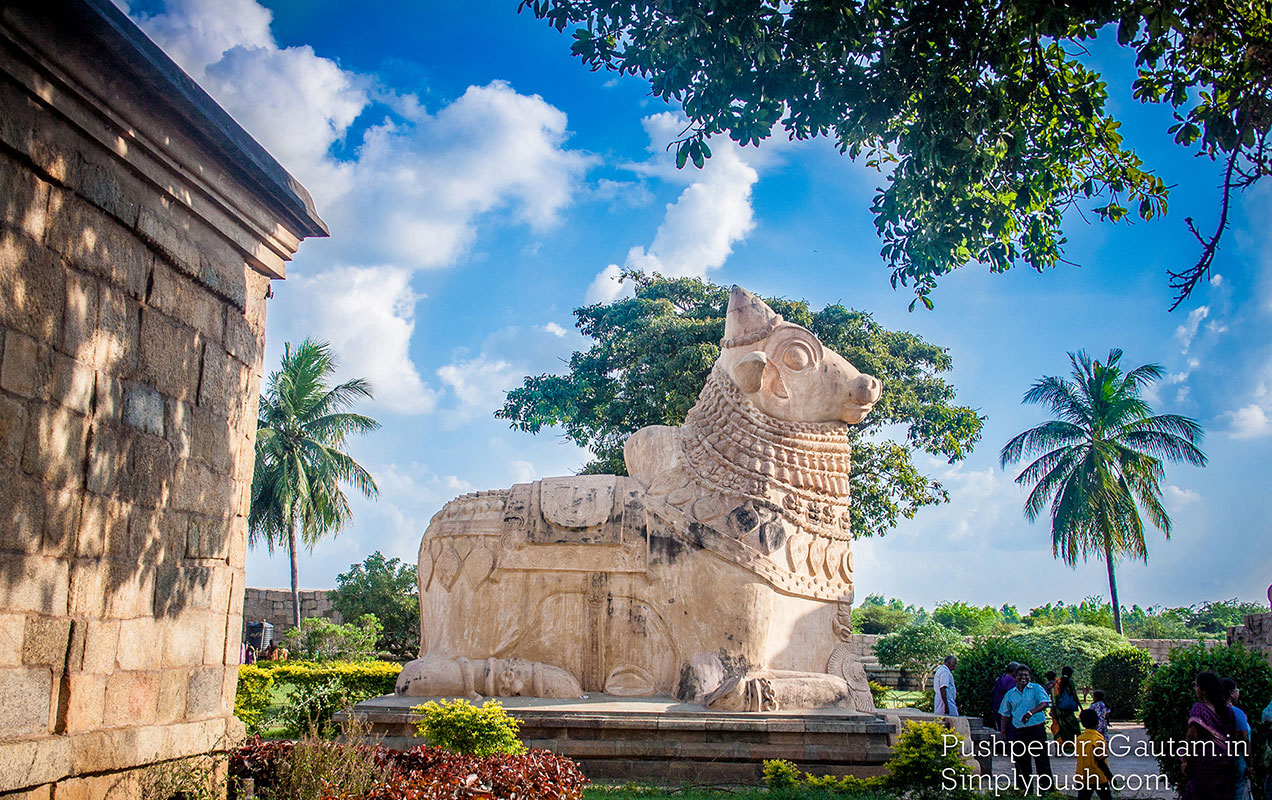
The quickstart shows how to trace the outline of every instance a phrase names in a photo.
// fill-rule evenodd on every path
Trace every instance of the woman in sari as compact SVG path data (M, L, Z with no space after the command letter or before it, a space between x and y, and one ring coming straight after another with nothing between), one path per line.
M1198 700L1190 710L1187 730L1188 755L1180 760L1185 777L1180 795L1183 800L1214 800L1233 797L1235 789L1235 766L1229 747L1235 728L1233 715L1219 677L1214 672L1207 671L1197 674L1195 692Z
M1078 715L1081 709L1073 677L1073 667L1064 665L1056 687L1053 705L1053 717L1057 725L1055 736L1056 741L1062 744L1074 741L1082 730Z

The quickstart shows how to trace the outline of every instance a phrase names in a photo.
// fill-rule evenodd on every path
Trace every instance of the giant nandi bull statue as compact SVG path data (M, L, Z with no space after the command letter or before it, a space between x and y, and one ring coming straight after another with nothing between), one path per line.
M683 427L650 426L635 433L624 446L629 477L591 476L548 478L502 490L465 495L447 504L431 521L419 549L422 656L402 669L398 694L576 697L586 691L628 696L665 695L730 711L833 706L874 710L863 669L847 648L853 592L850 541L848 425L861 421L880 396L880 383L823 346L809 330L785 321L749 291L732 288L721 355Z

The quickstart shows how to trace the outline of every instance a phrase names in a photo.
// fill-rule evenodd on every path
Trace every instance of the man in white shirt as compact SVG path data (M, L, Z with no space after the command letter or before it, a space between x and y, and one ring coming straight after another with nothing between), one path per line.
M955 716L959 714L956 703L956 688L952 672L957 663L957 657L951 654L946 656L943 662L937 669L934 676L934 712L939 715L948 715Z

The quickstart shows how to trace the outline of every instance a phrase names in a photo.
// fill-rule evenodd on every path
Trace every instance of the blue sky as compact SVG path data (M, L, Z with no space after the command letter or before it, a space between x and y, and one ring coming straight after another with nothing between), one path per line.
M970 265L940 282L933 312L906 313L911 296L891 290L867 208L880 176L836 153L829 143L772 140L757 149L715 143L707 169L677 171L666 148L683 122L638 80L590 72L569 55L569 37L515 12L516 0L448 5L395 2L208 0L134 1L130 13L154 39L311 190L333 237L304 243L270 306L266 369L277 363L284 341L327 337L342 355L344 376L368 376L378 393L370 408L384 429L350 445L382 489L378 503L355 499L355 523L299 560L303 587L330 588L337 574L376 549L411 562L429 518L453 495L577 470L588 456L556 434L518 434L490 415L524 375L561 370L572 351L587 345L573 328L572 308L615 296L610 274L623 264L744 285L753 291L868 309L887 327L910 330L951 350L959 399L988 416L982 442L963 464L925 463L950 491L952 503L921 512L885 537L857 543L857 597L877 591L929 606L948 599L1029 606L1107 591L1102 562L1067 568L1051 559L1048 528L1022 519L1023 493L996 461L1005 440L1042 419L1040 408L1020 406L1020 395L1041 375L1067 373L1067 351L1124 349L1128 363L1161 362L1170 376L1154 394L1156 410L1195 416L1207 430L1208 468L1168 467L1165 500L1175 522L1173 538L1150 535L1151 565L1119 564L1123 603L1182 605L1220 598L1262 599L1272 576L1269 536L1272 423L1272 191L1263 186L1240 197L1211 281L1173 314L1164 271L1192 264L1198 250L1183 226L1189 215L1208 231L1217 215L1219 168L1170 144L1165 110L1141 107L1129 97L1130 60L1111 46L1093 47L1129 141L1174 189L1166 218L1132 225L1089 225L1076 215L1068 223L1068 265L1040 275L1021 268L1000 276ZM286 556L249 553L248 585L287 586Z

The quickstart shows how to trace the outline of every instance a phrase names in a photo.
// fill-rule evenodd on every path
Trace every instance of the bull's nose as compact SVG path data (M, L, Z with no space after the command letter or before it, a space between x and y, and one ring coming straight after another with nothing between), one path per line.
M881 382L873 376L862 374L857 384L854 400L863 404L871 404L875 402L879 399L881 392Z

